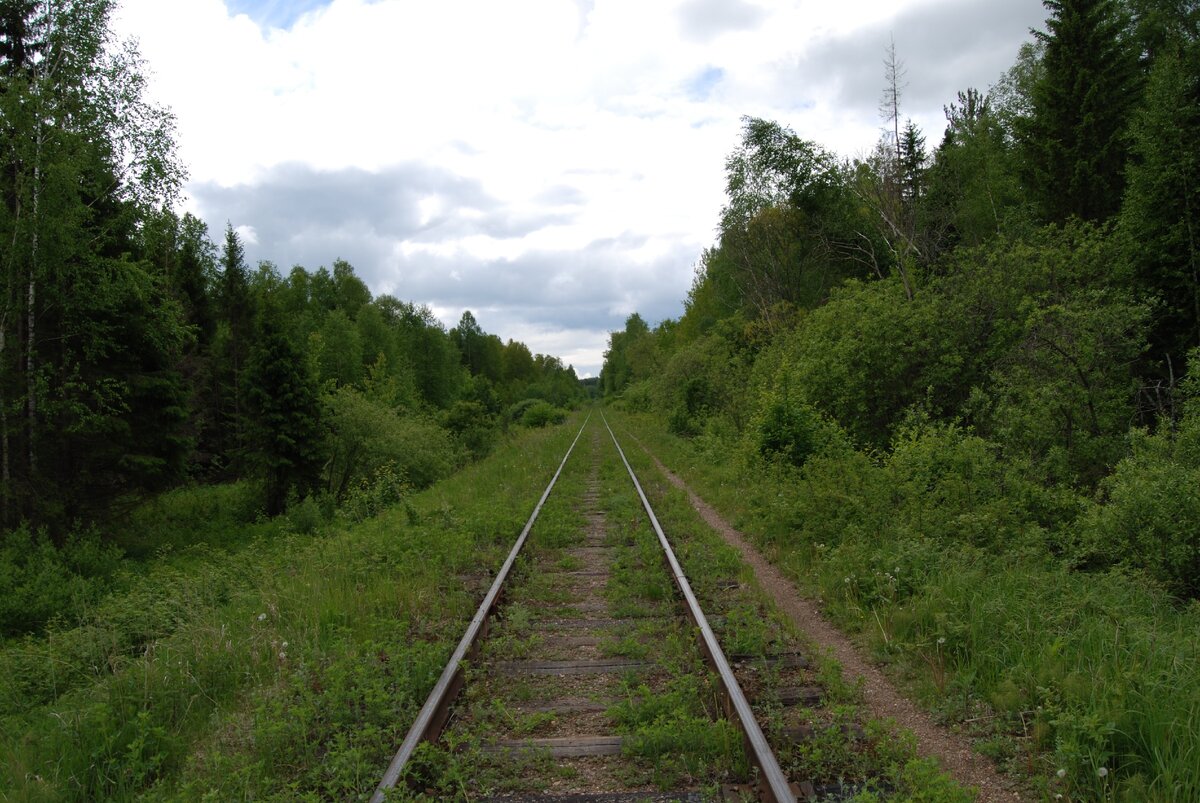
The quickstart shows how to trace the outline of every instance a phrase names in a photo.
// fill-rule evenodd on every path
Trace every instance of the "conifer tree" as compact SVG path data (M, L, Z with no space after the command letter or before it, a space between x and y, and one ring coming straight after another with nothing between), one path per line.
M290 341L280 306L269 292L260 297L257 331L246 376L246 389L249 424L250 460L265 482L265 505L267 514L273 516L283 512L290 494L303 495L314 488L319 478L323 441L317 392L305 355Z
M146 242L137 235L150 219L150 210L170 206L183 174L174 158L171 114L143 100L140 61L134 49L115 47L109 21L113 6L108 0L78 0L69 4L11 1L0 4L0 170L0 242L5 243L0 281L0 516L7 524L21 518L52 527L101 514L114 498L168 481L179 468L182 443L179 434L181 383L173 364L185 334L161 270L146 259Z
M245 372L252 334L253 310L243 246L239 236L228 222L220 260L221 270L219 297L221 308L221 336L216 348L216 392L222 431L216 447L228 460L237 461L246 447L244 419L246 414L244 394Z
M919 201L923 193L924 177L926 166L925 138L916 124L908 120L900 135L898 152L900 193L903 202L911 214L912 207Z
M1194 32L1200 12L1193 12L1193 33L1162 43L1148 81L1145 101L1132 124L1132 146L1136 159L1130 166L1128 187L1119 226L1138 289L1157 295L1163 306L1151 333L1151 359L1160 364L1172 359L1176 367L1182 366L1188 349L1200 346L1200 40Z
M1120 206L1128 150L1126 130L1138 89L1138 61L1119 8L1113 0L1043 0L1050 13L1046 32L1033 32L1045 46L1041 76L1033 89L1033 114L1019 122L1018 131L1024 154L1024 177L1034 203L1045 221L1061 223L1073 216L1088 221L1104 221L1116 213Z
M207 224L187 212L180 221L179 240L179 252L173 276L173 284L184 308L188 323L196 327L198 344L203 348L212 338L214 323L209 279L215 260L214 245L209 241Z

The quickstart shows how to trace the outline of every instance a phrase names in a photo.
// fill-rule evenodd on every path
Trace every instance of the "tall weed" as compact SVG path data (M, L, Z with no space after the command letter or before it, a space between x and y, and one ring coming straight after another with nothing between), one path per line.
M846 628L863 632L878 655L901 666L930 704L950 718L974 722L999 756L1007 756L1046 797L1080 800L1177 801L1200 799L1200 642L1200 602L1183 603L1146 578L1163 568L1161 544L1178 542L1182 556L1195 529L1185 487L1193 467L1186 426L1173 436L1153 436L1119 466L1099 503L1036 481L1037 472L1009 458L988 440L954 426L911 423L901 428L890 452L872 457L856 451L812 455L801 468L747 460L730 439L723 451L669 436L662 420L627 416L620 420L755 539Z
M409 504L353 526L336 528L322 538L283 534L254 540L235 553L199 546L180 551L193 559L160 564L85 610L76 626L53 627L42 637L9 642L0 653L0 788L14 800L250 799L291 800L312 795L343 799L371 790L408 720L432 685L454 639L478 602L460 574L498 566L574 432L563 427L534 430L445 482L408 498Z

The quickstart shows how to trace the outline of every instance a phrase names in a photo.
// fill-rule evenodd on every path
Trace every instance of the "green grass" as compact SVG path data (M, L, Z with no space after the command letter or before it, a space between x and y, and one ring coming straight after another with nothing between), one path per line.
M1063 500L1023 497L1024 509L1006 509L994 500L969 498L978 488L955 489L934 480L914 492L909 485L912 467L855 453L813 460L799 472L745 462L732 440L705 436L689 441L670 436L657 418L608 414L629 429L772 558L843 627L856 634L941 717L984 740L984 746L1043 795L1067 800L1186 801L1200 797L1200 604L1180 605L1139 575L1120 571L1080 572L1054 556L1062 531L1037 525L1038 511L1062 506ZM1027 493L1001 483L1001 493Z
M701 520L684 493L670 485L628 433L628 418L607 413L707 615L719 620L714 629L727 656L764 656L798 652L810 658L813 666L800 672L764 666L753 673L757 693L756 714L768 738L790 725L804 724L812 728L816 738L796 744L787 738L777 741L776 753L787 776L822 783L854 783L863 787L863 801L882 794L879 799L925 800L946 803L970 800L970 795L929 762L918 758L911 736L898 732L894 724L875 721L862 707L857 689L846 685L835 662L814 651L758 587L751 569L742 563L739 554ZM817 685L823 687L823 706L813 709L795 707L788 709L769 703L780 685ZM641 427L635 432L640 439L645 433Z
M235 550L193 547L202 554L183 566L168 560L154 562L124 589L82 612L77 621L52 626L43 636L11 641L0 648L0 670L6 678L0 702L0 800L259 800L358 799L370 793L479 600L459 578L481 562L497 569L574 433L571 425L523 433L488 458L377 517L353 526L332 525L315 536L277 532L270 538L250 537ZM185 494L152 515L157 521L187 520L201 503Z
M593 471L599 484L599 504L606 516L606 544L617 549L612 573L603 594L608 607L601 617L636 620L627 631L616 633L601 649L608 654L653 658L659 667L648 675L634 672L624 677L600 676L587 688L594 700L617 696L624 701L609 714L614 726L626 737L627 751L608 767L618 781L633 787L651 785L667 790L700 786L715 788L720 782L747 779L741 743L724 720L694 640L676 620L658 618L678 610L658 547L626 475L597 419L593 421L564 471L528 541L524 571L514 577L496 634L484 647L484 658L514 658L537 636L530 632L530 620L539 616L572 616L576 611L563 596L562 580L554 578L552 571L585 568L579 560L565 560L565 550L584 545L587 522L581 501ZM572 767L539 760L533 755L514 762L481 749L490 740L548 734L555 717L515 713L517 702L556 697L560 687L558 678L490 678L483 669L469 681L444 744L428 747L417 777L439 799L544 791L554 783L571 782Z

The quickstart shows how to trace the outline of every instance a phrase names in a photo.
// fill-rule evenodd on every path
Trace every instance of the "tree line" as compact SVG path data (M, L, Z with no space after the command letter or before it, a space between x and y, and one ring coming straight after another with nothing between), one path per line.
M1150 477L1200 477L1195 447L1200 337L1200 12L1194 0L1046 0L1047 22L1021 49L1013 66L988 89L966 88L944 107L948 127L931 152L919 127L903 118L903 66L892 50L886 60L883 112L889 128L869 157L844 159L777 122L746 118L739 143L726 160L726 195L716 242L701 256L682 317L651 327L636 313L611 337L601 378L603 392L629 406L660 411L678 435L734 445L755 460L800 470L813 458L847 447L885 466L897 450L925 438L970 442L1021 478L1024 498L1009 484L1007 502L1026 511L1028 527L1047 534L1049 552L1080 568L1133 567L1182 597L1200 595L1199 523L1188 492ZM944 465L946 476L970 477L970 465Z
M341 500L358 483L399 470L399 481L420 485L487 449L499 430L538 407L540 420L583 394L572 369L557 359L483 332L469 312L448 332L426 307L371 292L344 260L314 271L297 266L285 274L268 261L249 267L239 235L230 224L216 245L202 220L173 212L186 173L175 155L173 117L145 97L145 69L135 49L113 37L111 0L5 0L0 3L0 347L0 529L26 524L60 535L78 522L95 522L119 515L147 495L190 481L214 482L249 477L262 484L264 512L277 514L293 499L317 493Z

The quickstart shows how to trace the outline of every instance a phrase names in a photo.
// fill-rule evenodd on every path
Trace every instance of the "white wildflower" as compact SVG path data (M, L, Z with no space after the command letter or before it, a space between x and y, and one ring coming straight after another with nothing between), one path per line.
M1059 768L1056 773L1057 777L1061 779L1066 777L1067 772L1065 768Z
M265 621L267 617L267 615L264 611L264 613L260 613L257 617L258 621Z

